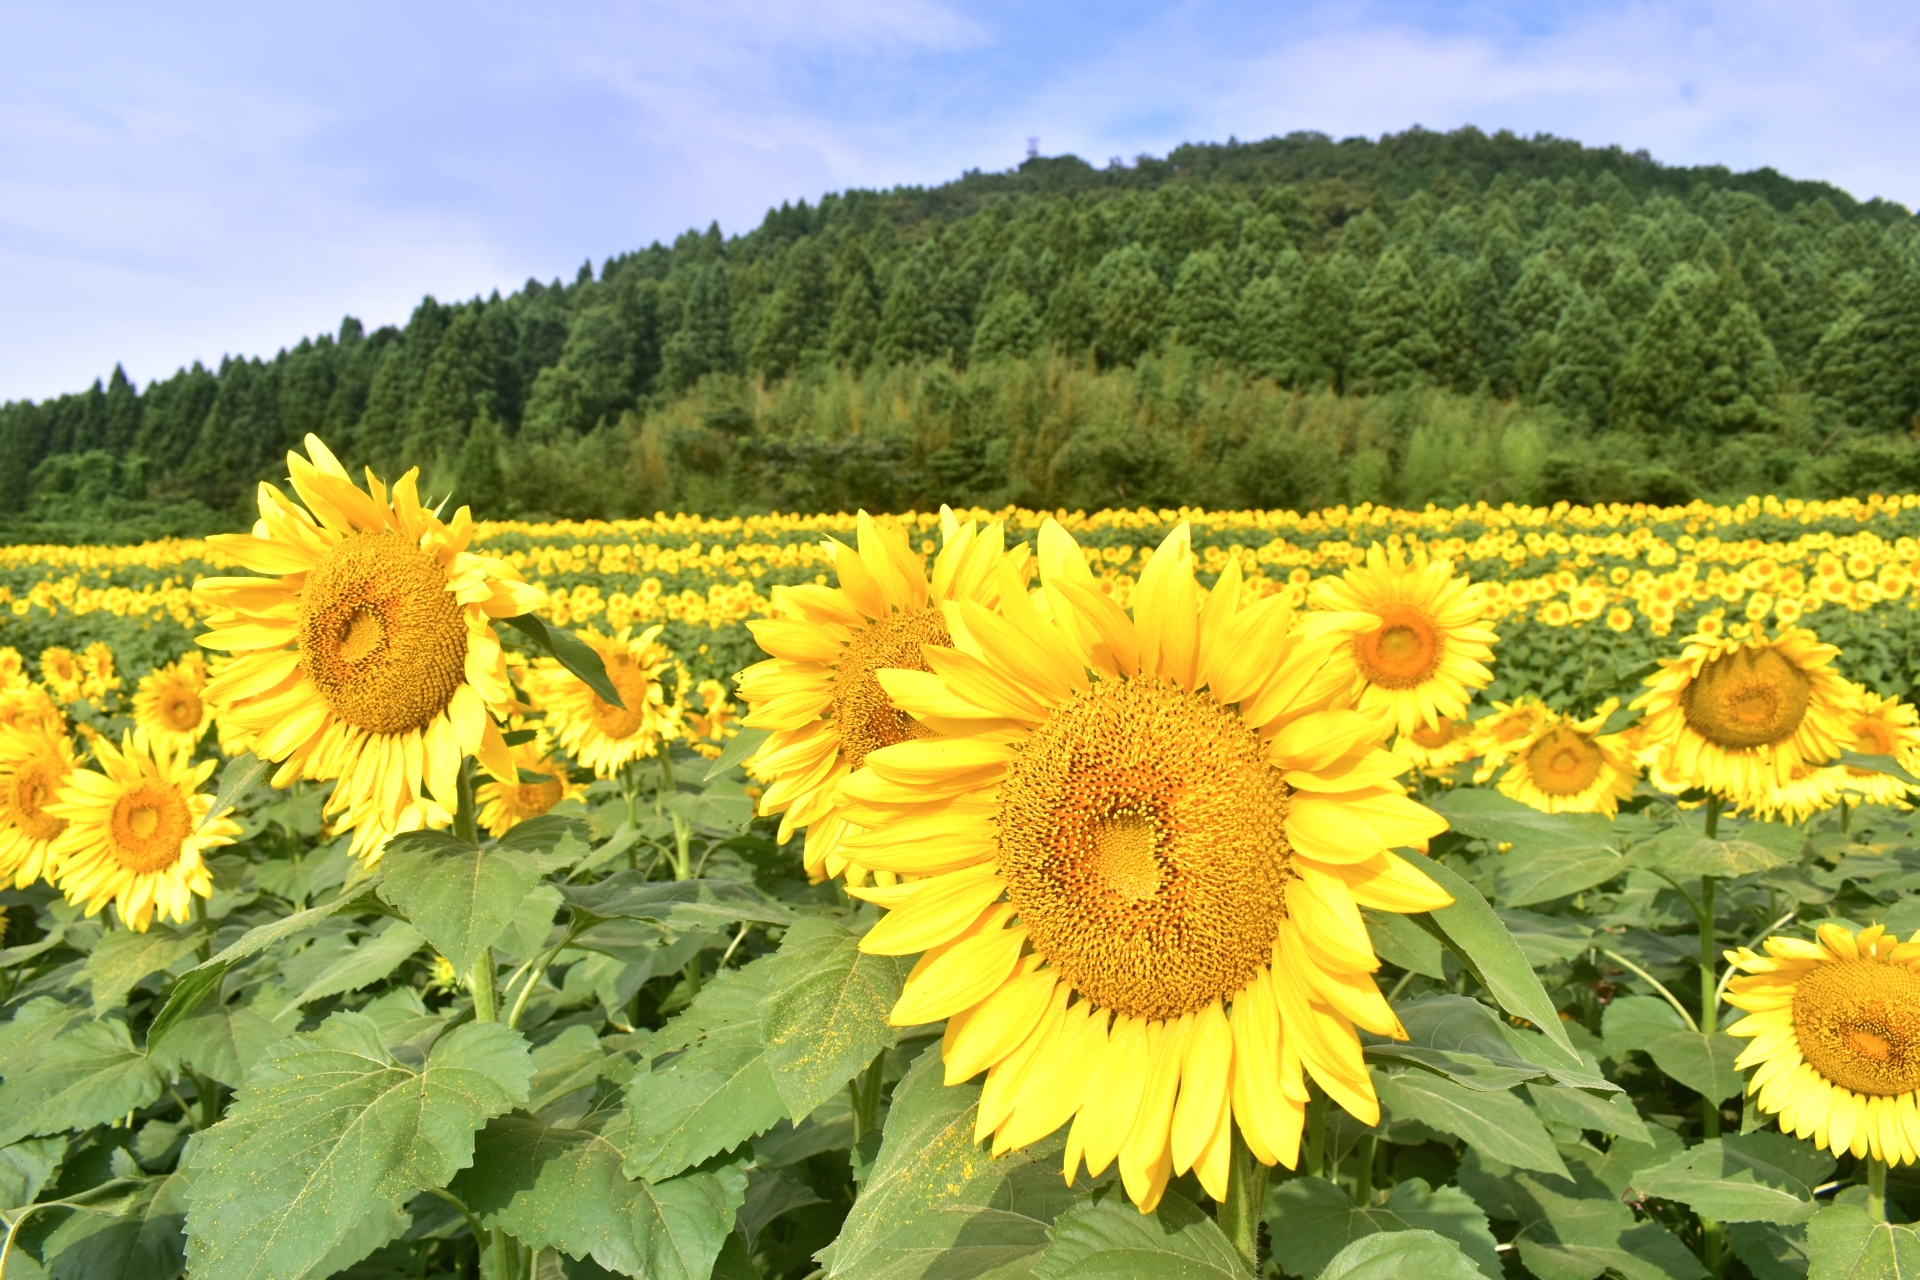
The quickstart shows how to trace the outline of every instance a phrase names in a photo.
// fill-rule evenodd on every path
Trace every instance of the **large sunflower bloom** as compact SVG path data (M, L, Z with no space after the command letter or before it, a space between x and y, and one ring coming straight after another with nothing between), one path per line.
M47 811L76 767L72 744L64 732L37 727L0 726L0 886L10 881L15 888L23 888L50 874L53 868L50 845L67 828L67 821Z
M773 730L750 764L752 774L767 783L758 811L783 815L777 839L784 844L798 828L808 828L803 859L810 874L827 878L847 871L849 859L842 845L851 831L836 802L841 785L876 750L932 732L896 707L873 673L882 668L928 670L921 646L951 644L944 604L958 599L989 606L999 598L996 568L1004 556L1002 525L960 524L943 510L944 545L930 575L898 526L879 523L863 511L858 514L857 549L827 538L840 585L776 586L771 617L747 623L760 647L772 656L736 676L739 695L752 708L743 725ZM1024 563L1025 545L1013 551L1014 563ZM857 865L848 875L856 883L865 877Z
M145 932L156 912L163 921L188 922L192 896L210 897L212 880L203 858L205 851L234 842L242 829L226 816L205 823L215 797L198 792L217 762L191 763L188 750L152 749L136 734L128 734L118 749L101 737L91 747L104 772L77 768L47 811L68 824L51 846L57 884L70 902L83 903L90 917L113 901L124 925Z
M289 475L304 508L264 482L259 489L260 519L251 534L215 536L208 543L244 566L272 577L205 579L195 587L196 598L212 612L199 644L237 657L205 691L261 757L281 764L272 781L282 787L298 777L338 780L326 806L338 829L354 829L353 852L373 859L394 831L447 824L455 807L463 755L475 755L495 778L515 781L514 764L495 720L518 707L492 620L530 612L545 599L504 562L467 552L474 526L465 506L447 524L418 503L415 468L388 489L368 472L366 491L359 488L316 436L307 436L308 458L288 453Z
M1920 713L1908 702L1859 689L1860 709L1851 724L1852 750L1862 754L1887 756L1911 773L1920 774ZM1913 788L1892 775L1840 765L1840 785L1866 803L1888 805L1908 802Z
M139 680L133 699L133 713L136 726L144 730L151 741L176 749L194 750L213 717L213 706L204 696L207 679L207 666L202 654L189 653L176 662L153 670Z
M1465 715L1472 693L1490 683L1491 646L1499 636L1485 625L1484 603L1465 576L1454 577L1451 561L1430 559L1424 550L1416 550L1410 562L1398 548L1390 552L1377 544L1368 549L1365 566L1349 568L1341 578L1321 578L1313 584L1311 602L1318 609L1366 616L1367 620L1341 652L1340 662L1351 674L1360 710L1388 709L1402 735Z
M975 1130L999 1152L1033 1143L1071 1120L1064 1173L1101 1172L1116 1160L1129 1195L1144 1212L1155 1207L1170 1176L1193 1169L1211 1195L1224 1196L1233 1124L1263 1163L1296 1162L1310 1076L1365 1124L1380 1114L1356 1033L1405 1034L1371 977L1377 963L1359 907L1424 912L1451 899L1389 846L1422 845L1446 823L1405 796L1381 715L1334 709L1351 685L1327 658L1353 634L1324 614L1299 623L1284 596L1250 599L1232 562L1202 605L1185 524L1174 531L1143 568L1129 616L1098 589L1072 537L1050 520L1039 534L1043 589L1032 603L1011 568L998 568L1002 613L963 598L942 607L953 648L924 647L928 671L887 669L877 675L892 703L942 736L878 748L842 787L848 818L868 829L847 839L849 857L914 881L851 891L889 909L860 944L867 953L921 954L889 1019L898 1026L948 1020L942 1049L949 1083L987 1072Z
M1598 813L1612 816L1621 800L1631 798L1638 773L1630 748L1620 734L1601 734L1600 729L1619 704L1611 698L1586 720L1575 720L1547 711L1548 721L1526 740L1502 748L1501 757L1510 761L1497 786L1504 795L1547 813Z
M1727 1028L1729 1034L1752 1039L1736 1061L1736 1068L1757 1067L1746 1086L1762 1111L1778 1115L1779 1127L1830 1151L1898 1163L1914 1163L1920 1150L1920 945L1920 933L1904 944L1876 924L1854 933L1835 923L1819 925L1816 942L1777 935L1764 941L1765 957L1745 947L1724 954L1744 974L1731 980L1726 1000L1749 1015Z
M1656 784L1672 790L1698 786L1724 797L1740 808L1764 806L1771 791L1792 781L1798 768L1826 763L1852 741L1850 727L1859 712L1858 692L1829 665L1839 651L1802 628L1783 628L1772 641L1758 628L1745 640L1699 634L1689 637L1679 658L1661 659L1662 670L1647 679L1648 688L1632 705L1644 709L1642 742L1659 748L1658 765L1649 772Z
M658 676L674 664L673 654L657 640L663 625L654 625L635 637L628 627L610 637L588 627L575 634L601 657L608 677L625 705L616 708L551 657L536 658L524 680L535 705L546 713L546 726L560 746L600 778L614 777L628 762L652 756L662 741L678 735L678 721L674 708L667 702Z

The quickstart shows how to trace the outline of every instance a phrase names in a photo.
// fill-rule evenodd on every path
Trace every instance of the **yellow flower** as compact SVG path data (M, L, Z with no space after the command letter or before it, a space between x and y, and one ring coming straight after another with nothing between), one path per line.
M1605 620L1607 627L1614 632L1625 632L1631 630L1634 625L1634 617L1631 611L1623 607L1614 607L1607 612Z
M1511 703L1493 702L1493 712L1471 723L1469 730L1474 746L1473 755L1482 757L1482 763L1476 767L1473 777L1475 784L1485 784L1519 744L1529 739L1553 715L1537 696L1523 693Z
M1450 777L1453 769L1478 755L1480 747L1470 722L1463 719L1449 719L1437 725L1399 734L1395 740L1393 750L1425 775L1444 778Z
M889 1019L898 1026L947 1020L942 1052L949 1084L987 1072L974 1132L997 1152L1027 1146L1071 1121L1063 1167L1070 1181L1083 1161L1096 1176L1115 1161L1134 1204L1152 1210L1170 1177L1191 1169L1212 1196L1224 1195L1233 1124L1263 1163L1296 1162L1306 1099L1305 1074L1365 1124L1380 1114L1355 1030L1405 1034L1371 977L1377 963L1359 909L1430 911L1450 898L1390 846L1421 846L1446 823L1406 797L1397 779L1406 762L1380 749L1385 716L1337 708L1352 688L1348 668L1328 661L1352 645L1353 624L1323 613L1300 622L1283 596L1251 600L1232 561L1203 605L1184 523L1159 546L1138 578L1131 618L1099 590L1071 536L1050 520L1038 537L1043 589L1030 603L1012 567L999 567L1001 613L964 598L945 609L953 648L926 646L928 670L882 669L877 677L892 705L940 734L877 748L841 788L849 819L867 829L846 839L849 857L913 881L848 891L888 909L859 945L870 954L921 954Z
M1657 786L1677 782L1715 792L1743 808L1764 805L1771 791L1792 781L1796 767L1821 764L1839 754L1859 705L1855 689L1830 668L1837 650L1803 629L1784 628L1771 641L1757 628L1747 640L1697 634L1689 638L1680 657L1661 660L1662 670L1647 679L1648 690L1632 704L1644 710L1644 741L1662 746L1662 754L1653 775Z
M563 762L555 759L543 749L543 744L538 739L510 747L517 769L542 778L536 780L520 780L511 785L491 780L482 783L475 790L478 823L494 836L499 837L517 823L545 814L564 799L584 793L585 787L572 781Z
M1600 730L1619 702L1609 698L1589 719L1577 721L1548 711L1544 725L1530 737L1503 752L1511 761L1498 784L1498 790L1511 798L1550 814L1563 812L1615 814L1619 801L1631 797L1638 774L1630 747L1620 734L1602 734Z
M961 601L991 605L1008 581L1025 593L1024 580L1000 576L996 567L1004 560L1002 526L961 524L944 512L946 540L929 576L901 529L859 513L855 548L828 539L839 584L774 588L772 618L747 624L769 659L748 667L735 678L741 699L752 706L744 725L773 731L749 764L753 775L767 783L758 811L783 815L777 838L783 843L800 827L808 828L803 858L815 878L846 874L856 884L866 875L841 848L851 831L837 804L840 787L875 750L933 732L896 708L873 673L880 668L930 670L921 647L951 645L949 604ZM1010 563L1020 563L1027 550L1022 545Z
M1887 756L1910 772L1920 773L1920 713L1910 704L1857 687L1860 710L1851 725L1852 750L1861 754ZM1890 775L1844 766L1836 770L1839 785L1858 795L1863 803L1887 805L1906 802L1913 788Z
M289 452L290 479L305 508L264 482L259 489L260 519L251 534L210 537L209 544L246 567L270 576L203 579L194 598L211 611L200 646L232 652L236 658L205 691L261 757L281 764L272 781L282 787L299 777L338 780L326 806L338 829L353 828L353 853L373 860L394 831L450 824L464 755L475 755L495 778L514 780L514 765L492 713L503 717L518 706L491 620L529 612L545 598L506 563L467 552L474 526L464 506L447 524L419 504L411 469L389 491L369 473L362 491L316 436L307 436L308 458Z
M1755 816L1797 824L1840 803L1848 770L1841 767L1796 766L1789 781L1771 789L1767 795L1751 806Z
M72 745L64 731L34 727L0 726L0 885L10 880L15 888L23 888L50 874L54 866L49 854L50 844L66 829L67 822L47 811L76 765Z
M193 750L198 744L213 716L213 707L202 695L208 679L205 659L199 653L190 653L175 663L156 668L138 682L133 702L135 724L146 732L150 740L173 749Z
M215 799L197 790L213 771L216 761L192 764L187 751L152 750L140 736L129 733L118 749L101 737L91 747L103 771L76 768L47 812L68 822L51 847L57 886L70 902L83 903L90 917L113 901L124 925L144 932L157 912L162 920L189 921L192 895L211 896L211 877L202 858L206 850L232 843L242 830L226 816L202 825Z
M1419 549L1409 563L1398 548L1390 552L1376 544L1368 550L1365 566L1348 569L1342 578L1323 578L1313 584L1312 602L1315 608L1372 619L1344 648L1341 665L1350 673L1360 710L1389 709L1401 734L1465 715L1470 694L1490 682L1491 645L1499 638L1484 623L1480 596L1469 593L1469 579L1453 575L1450 560L1431 560Z
M615 707L551 657L536 658L524 680L535 705L546 713L546 725L558 743L582 765L603 779L612 777L631 761L651 757L661 742L679 736L675 709L666 702L659 675L674 664L672 654L657 640L663 626L657 624L634 637L628 627L609 637L589 627L575 634L598 654L625 707Z
M78 656L70 649L63 646L52 646L43 650L39 656L40 683L62 706L81 700L84 696L82 690L87 674Z
M66 733L66 715L47 690L37 685L28 684L15 686L0 692L0 728L16 728L31 729L58 734Z
M1898 1163L1914 1163L1920 1142L1920 934L1905 944L1876 924L1855 933L1836 923L1821 924L1814 943L1780 935L1766 939L1764 957L1745 947L1724 955L1743 974L1729 982L1727 1002L1749 1014L1728 1028L1728 1034L1752 1039L1735 1062L1738 1069L1755 1068L1746 1088L1763 1112L1777 1115L1780 1128L1830 1151Z
M738 733L738 707L729 699L726 687L722 682L711 678L699 682L696 691L700 704L700 711L689 711L686 716L688 736L694 750L709 759L716 759L722 751L724 743Z

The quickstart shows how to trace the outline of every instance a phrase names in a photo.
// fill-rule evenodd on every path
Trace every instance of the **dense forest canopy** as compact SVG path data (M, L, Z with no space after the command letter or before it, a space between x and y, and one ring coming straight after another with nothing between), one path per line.
M1640 154L1550 138L1415 130L1374 141L1298 133L1261 142L1197 145L1100 169L1060 156L931 188L847 192L770 211L756 230L728 239L716 226L580 269L576 279L449 305L426 297L406 325L366 332L356 319L266 359L231 358L135 388L121 372L77 395L0 406L0 520L14 539L192 532L240 521L255 481L284 474L283 452L309 430L387 475L418 462L432 493L454 492L491 517L902 507L943 501L1037 505L1311 505L1345 501L1660 500L1761 489L1808 495L1920 487L1920 246L1909 210L1774 173L1663 166Z

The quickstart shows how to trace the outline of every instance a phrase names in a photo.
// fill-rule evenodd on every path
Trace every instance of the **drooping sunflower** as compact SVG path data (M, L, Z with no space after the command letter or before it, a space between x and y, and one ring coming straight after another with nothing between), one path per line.
M1545 724L1551 713L1542 700L1532 694L1522 694L1511 703L1493 702L1493 712L1471 723L1469 730L1475 752L1482 762L1474 769L1473 780L1477 786L1488 782L1516 745L1532 737Z
M63 732L38 727L0 726L0 885L11 881L14 888L23 888L44 877L49 879L53 866L50 845L67 828L66 820L47 812L76 766L71 739Z
M1500 755L1508 762L1497 788L1511 798L1550 814L1561 812L1615 814L1620 801L1631 797L1638 774L1629 746L1620 735L1599 732L1618 705L1618 699L1608 699L1585 721L1548 713L1549 721L1528 738L1503 748Z
M134 720L137 726L145 730L151 741L176 749L184 748L190 751L196 747L213 717L213 705L203 696L207 681L206 660L198 653L189 653L176 662L155 669L139 680L133 699Z
M1409 559L1399 548L1390 551L1376 544L1368 549L1365 566L1349 568L1341 578L1321 578L1313 584L1310 600L1316 609L1367 616L1373 620L1354 634L1339 658L1351 674L1359 710L1388 709L1402 734L1465 716L1471 695L1492 680L1488 666L1497 634L1485 625L1485 603L1465 576L1454 576L1451 561L1431 558L1420 548Z
M1727 1002L1749 1014L1726 1029L1732 1035L1752 1039L1735 1062L1738 1069L1756 1067L1746 1086L1762 1111L1777 1115L1780 1128L1830 1151L1898 1163L1914 1163L1920 1150L1920 952L1920 933L1904 944L1877 924L1855 932L1830 921L1816 929L1817 942L1778 935L1764 940L1764 956L1744 947L1723 954L1742 974L1729 983Z
M83 903L90 917L112 901L124 925L145 932L155 915L183 924L190 918L192 896L209 897L212 885L203 855L210 849L230 844L242 834L239 826L225 815L203 825L215 798L198 790L215 769L215 760L192 764L189 752L150 744L136 733L129 733L118 748L102 737L91 748L102 770L75 768L47 811L68 823L49 850L56 864L54 881L70 902Z
M585 787L572 781L564 763L554 758L540 738L510 747L520 779L511 785L492 780L485 781L476 788L477 822L497 838L518 823L547 813L564 799L584 793Z
M474 755L496 779L515 780L514 764L495 719L518 707L492 620L532 611L545 597L503 561L467 552L474 528L467 507L446 523L419 504L415 468L388 489L369 472L366 489L358 488L318 437L306 437L308 457L288 453L291 482L304 507L264 482L259 489L260 519L251 534L213 536L210 545L265 577L213 578L196 584L196 598L211 612L199 645L236 655L204 692L246 736L252 752L281 764L272 781L281 787L300 777L338 781L326 805L336 830L352 828L354 854L375 859L391 833L451 822L463 755Z
M921 646L952 644L945 603L960 600L991 606L998 598L996 567L1004 557L1002 526L958 522L943 508L944 544L929 575L901 529L859 512L855 548L828 538L839 585L776 586L771 617L747 623L757 642L772 657L747 668L735 678L740 698L752 708L743 725L773 730L750 764L753 775L768 784L760 799L760 813L783 815L778 837L782 844L802 827L808 828L804 856L809 874L825 878L845 873L856 883L865 875L841 847L851 831L836 802L841 784L876 750L932 732L896 707L873 673L882 668L928 670ZM1024 564L1024 544L1013 552L1015 565Z
M624 707L615 707L552 658L536 658L525 678L530 697L546 714L546 726L559 745L600 778L612 777L631 761L651 757L662 741L677 736L677 719L659 678L674 662L672 653L657 640L663 626L655 625L634 636L629 626L610 637L590 628L575 633L599 655Z
M1451 780L1454 769L1479 755L1481 750L1470 723L1463 719L1449 719L1432 726L1397 735L1393 745L1394 753L1409 761L1413 768L1426 775L1444 780Z
M1860 708L1850 726L1853 752L1889 757L1911 773L1920 774L1920 711L1902 700L1859 689ZM1887 805L1909 802L1913 787L1890 775L1843 765L1838 768L1840 785L1864 803Z
M1762 806L1773 789L1792 782L1796 768L1822 764L1834 758L1851 739L1849 727L1859 711L1856 690L1829 665L1839 651L1801 628L1782 628L1771 641L1758 626L1746 639L1693 634L1679 657L1661 660L1662 670L1647 679L1648 690L1631 705L1644 709L1642 741L1660 752L1650 778L1671 791L1697 786L1722 796L1741 809Z
M1844 782L1849 771L1842 767L1796 766L1788 783L1775 787L1750 807L1754 815L1766 820L1782 820L1791 824L1802 823L1815 814L1831 809L1840 803L1844 795Z
M1071 1121L1063 1171L1071 1182L1082 1161L1097 1175L1117 1159L1128 1194L1144 1212L1155 1207L1170 1176L1193 1169L1211 1195L1224 1196L1232 1125L1265 1164L1296 1162L1310 1074L1340 1106L1370 1124L1379 1110L1355 1030L1405 1034L1371 977L1377 962L1358 908L1408 912L1442 907L1451 899L1390 846L1423 846L1446 822L1407 798L1397 778L1407 764L1379 747L1389 729L1384 715L1337 708L1351 688L1347 672L1328 661L1353 635L1331 614L1298 618L1283 595L1250 600L1231 561L1202 606L1185 524L1167 538L1144 566L1128 614L1098 589L1072 537L1050 520L1040 532L1041 593L1031 601L1010 567L999 567L1001 611L961 598L941 609L953 647L924 646L927 670L884 669L876 673L893 706L935 734L874 749L841 789L848 819L867 829L847 837L848 856L912 881L851 891L888 909L859 945L869 953L921 954L889 1019L898 1026L948 1020L942 1050L949 1084L987 1072L975 1133L998 1153L1030 1144Z

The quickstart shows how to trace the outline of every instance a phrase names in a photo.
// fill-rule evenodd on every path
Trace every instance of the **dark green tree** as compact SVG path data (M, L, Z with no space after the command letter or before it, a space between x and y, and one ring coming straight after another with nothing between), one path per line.
M1609 419L1613 388L1625 352L1622 339L1604 300L1591 300L1584 290L1576 288L1551 336L1549 368L1539 384L1538 400L1558 406L1572 419L1585 422L1590 429L1604 428Z
M1129 365L1155 346L1162 335L1163 317L1167 302L1167 291L1147 252L1137 245L1129 245L1104 258L1094 277L1099 292L1097 353L1104 365Z
M1702 350L1702 364L1705 374L1702 411L1706 424L1720 434L1776 430L1782 419L1776 402L1784 379L1777 355L1755 311L1745 302L1735 302Z
M881 312L874 349L876 359L887 364L911 363L938 354L944 328L933 307L932 280L927 253L923 250L909 255L899 266Z
M1285 387L1298 382L1296 321L1297 311L1295 294L1277 276L1254 278L1242 293L1237 313L1237 353L1242 366L1254 376L1271 378Z
M1167 317L1175 341L1216 358L1226 357L1234 351L1236 332L1235 301L1219 253L1206 249L1190 253L1181 266L1168 305Z
M732 326L732 300L727 263L716 260L694 270L680 325L666 343L662 377L672 389L684 389L708 374L737 371Z
M974 332L968 359L969 367L1008 357L1021 358L1033 354L1041 336L1041 321L1031 299L1023 290L1011 289L996 296L987 306Z
M1370 393L1404 390L1428 381L1441 355L1431 330L1422 291L1398 250L1388 250L1380 256L1355 309L1353 351L1348 366L1347 383L1352 389Z

